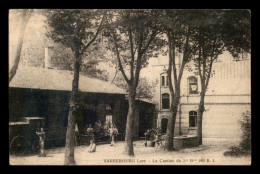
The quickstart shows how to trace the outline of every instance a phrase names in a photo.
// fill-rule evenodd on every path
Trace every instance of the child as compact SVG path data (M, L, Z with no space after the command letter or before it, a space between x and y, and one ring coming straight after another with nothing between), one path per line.
M96 146L95 141L96 140L92 139L90 141L90 150L87 152L92 153L96 151Z

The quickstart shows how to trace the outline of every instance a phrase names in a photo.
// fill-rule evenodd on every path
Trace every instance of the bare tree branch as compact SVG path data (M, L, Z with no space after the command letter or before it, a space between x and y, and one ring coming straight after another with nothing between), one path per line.
M101 21L95 35L94 36L89 42L86 46L85 45L80 54L83 54L88 47L95 41L102 28L102 25L106 16L106 10L104 13Z
M142 54L144 54L146 50L147 50L151 43L158 33L156 33L158 32L153 30L152 34L151 34L150 38L147 43L143 50L142 49Z
M129 24L128 32L129 34L130 47L131 55L130 68L130 72L131 78L130 76L130 81L132 81L134 77L134 71L133 73L134 69L134 61L135 57L134 56L133 43L133 39L132 35L131 24Z
M171 75L172 73L172 68L173 68L174 72L174 80L176 84L176 78L177 78L176 74L176 70L175 66L174 68L172 67L173 65L173 59L175 59L175 55L170 54L172 53L172 50L173 50L175 49L171 48L171 38L169 29L167 33L169 40L169 65L167 73L168 75L169 88L171 93L172 98L172 100L174 96L174 92L173 88ZM174 63L175 65L175 60ZM174 50L173 52L174 53Z
M201 30L199 33L199 49L198 62L198 66L199 74L201 82L202 85L203 81L201 69L201 48L202 50L201 43Z
M130 83L130 81L127 77L122 66L122 65L119 52L117 43L115 33L111 34L113 35L113 39L115 47L117 57L118 61L119 69L121 72L124 78L129 85Z
M21 25L19 33L18 41L16 50L14 58L14 63L9 73L9 84L15 75L20 61L21 53L23 42L24 34L26 27L33 12L33 9L26 9L28 10L23 10L21 16Z
M188 62L187 60L190 55L190 53L187 53L188 49L190 34L190 27L188 27L188 32L186 36L186 40L184 48L183 58L180 70L179 69L179 73L177 83L180 83L182 77L183 71L184 68L186 63Z
M209 87L208 86L209 81L212 69L212 65L213 65L214 60L211 56L210 60L209 71L207 75L207 79L205 84L205 88Z

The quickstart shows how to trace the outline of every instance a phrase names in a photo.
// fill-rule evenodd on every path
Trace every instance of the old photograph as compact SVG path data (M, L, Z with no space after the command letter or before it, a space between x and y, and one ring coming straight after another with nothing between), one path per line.
M240 165L247 166L251 165L251 20L251 11L247 9L8 9L8 46L9 86L8 91L9 101L9 166L23 165L76 165L81 166L96 165L109 166L130 165L163 165L167 166L184 165Z

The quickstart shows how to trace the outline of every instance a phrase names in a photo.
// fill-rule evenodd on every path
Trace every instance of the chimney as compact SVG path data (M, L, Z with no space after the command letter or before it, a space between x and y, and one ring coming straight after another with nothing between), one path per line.
M54 47L48 46L50 47L46 47L45 50L45 68L52 69L53 68L52 65L52 59Z

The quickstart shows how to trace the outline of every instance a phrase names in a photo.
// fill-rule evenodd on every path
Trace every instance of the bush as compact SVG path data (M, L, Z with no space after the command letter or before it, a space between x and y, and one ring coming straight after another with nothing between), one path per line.
M240 153L241 155L241 149L240 148L235 146L231 146L229 149L229 151L224 152L224 155L227 156L239 156Z
M249 150L247 151L251 150L251 114L248 110L246 113L243 113L243 119L239 121L243 133L242 134L242 140L239 145L240 145L240 147L244 150Z
M242 134L241 141L239 145L239 147L233 146L232 145L229 149L229 151L224 152L224 155L227 156L236 156L247 155L251 154L251 114L248 110L246 113L243 113L243 117L242 120L239 121L240 126L241 124Z

